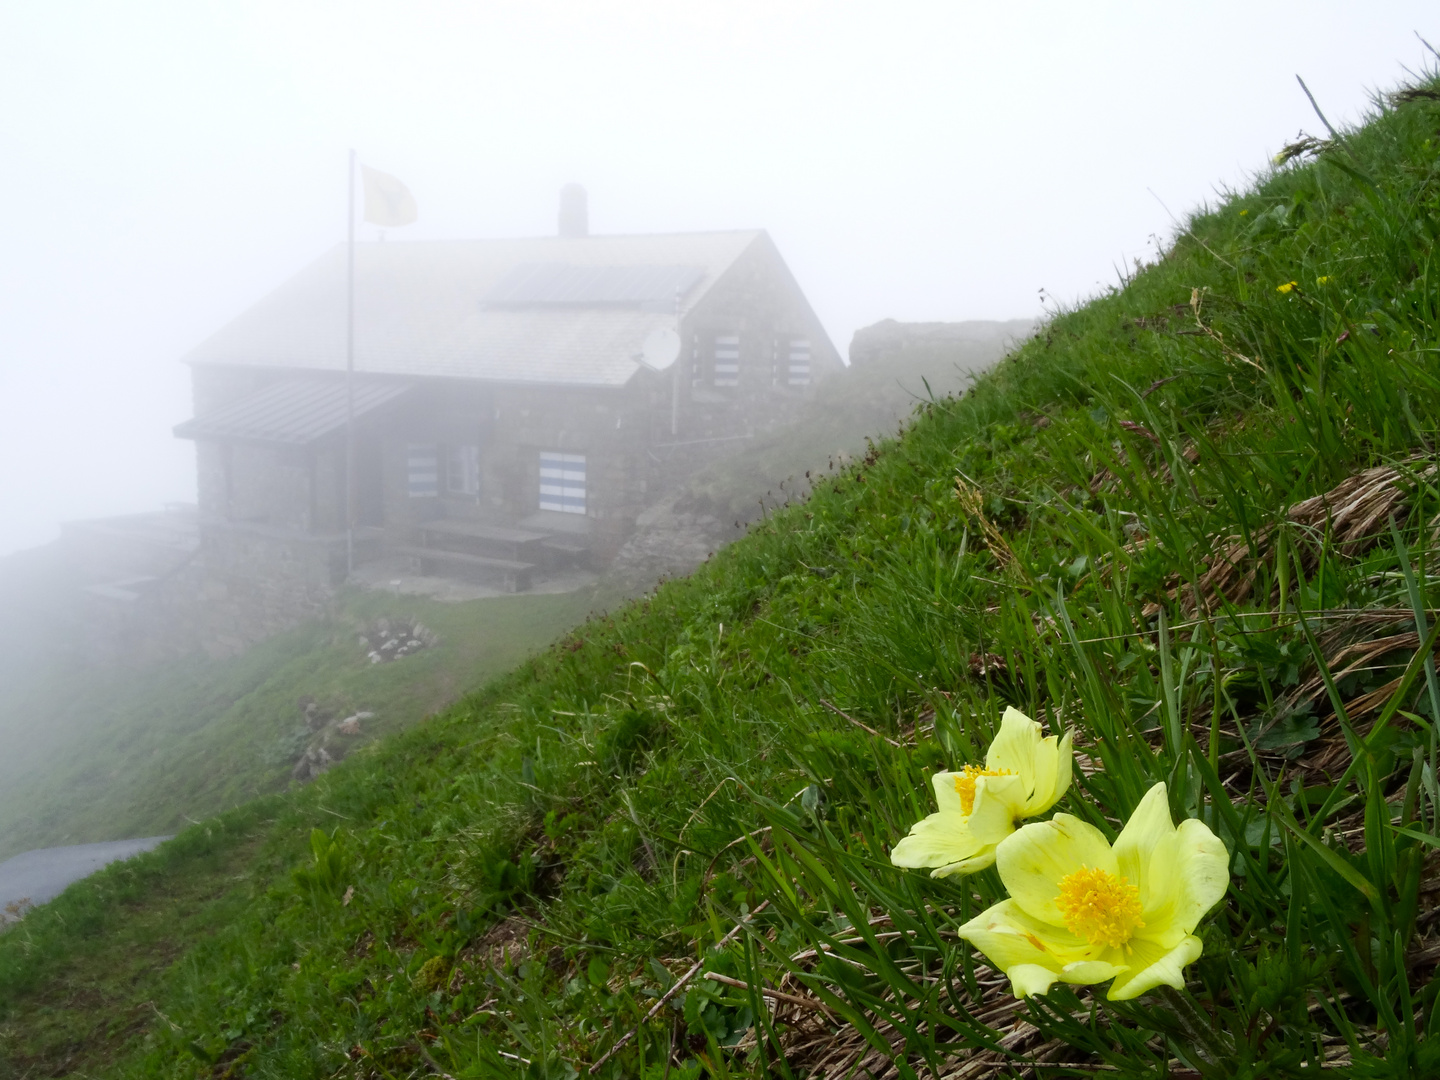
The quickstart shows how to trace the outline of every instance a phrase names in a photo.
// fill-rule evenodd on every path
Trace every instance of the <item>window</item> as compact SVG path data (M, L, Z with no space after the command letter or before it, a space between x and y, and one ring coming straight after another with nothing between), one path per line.
M468 496L479 495L479 447L474 444L451 444L447 446L446 465L446 489L449 494Z
M407 492L410 498L436 497L439 493L439 464L436 444L412 444L407 445Z
M714 340L714 354L713 377L714 385L718 387L733 387L738 385L739 357L739 335L717 335Z
M809 385L810 379L811 343L809 339L790 339L788 346L788 384L794 386Z
M539 493L539 509L578 514L586 514L586 459L584 455L553 452L541 452L539 456L540 470Z

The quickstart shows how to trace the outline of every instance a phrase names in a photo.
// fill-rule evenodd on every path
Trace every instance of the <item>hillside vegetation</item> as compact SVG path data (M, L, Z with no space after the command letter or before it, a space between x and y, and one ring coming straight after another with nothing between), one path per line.
M1061 315L964 395L927 402L902 434L817 485L809 500L768 517L692 576L579 628L552 649L421 726L357 754L304 789L196 826L159 851L80 885L0 938L1 1051L15 1076L80 1070L117 1076L314 1077L1081 1076L1431 1076L1440 1071L1436 846L1440 846L1437 485L1433 444L1440 430L1440 90L1434 82L1386 101L1365 128L1298 147L1299 157L1189 222L1163 259L1111 294ZM1008 981L956 932L1006 891L996 870L939 879L891 865L891 847L934 808L931 773L982 761L1007 704L1075 736L1075 782L1058 806L1113 839L1155 783L1165 781L1171 815L1201 820L1227 847L1224 897L1196 928L1204 953L1184 968L1185 986L1112 1002L1102 982L1015 1000ZM114 942L128 933L153 960L131 986L95 989ZM192 875L214 885L163 932L157 917Z
M57 647L40 652L4 682L0 719L0 859L38 847L174 833L191 822L290 785L292 770L304 752L323 743L334 758L380 735L402 730L514 665L586 615L595 599L588 591L564 595L503 597L452 604L380 593L346 595L330 620L312 622L263 643L239 657L215 659L197 655L139 666L89 666ZM436 644L397 661L371 665L357 637L378 619L421 623L435 633ZM369 713L354 736L335 733L334 722L358 712ZM315 721L307 725L302 709L313 701Z

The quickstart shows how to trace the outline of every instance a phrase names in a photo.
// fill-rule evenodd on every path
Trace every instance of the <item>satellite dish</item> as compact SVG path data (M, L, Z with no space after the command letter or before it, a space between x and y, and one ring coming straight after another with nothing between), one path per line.
M642 363L656 371L665 371L678 359L681 349L681 338L677 331L670 327L661 327L653 331L644 342L641 358Z

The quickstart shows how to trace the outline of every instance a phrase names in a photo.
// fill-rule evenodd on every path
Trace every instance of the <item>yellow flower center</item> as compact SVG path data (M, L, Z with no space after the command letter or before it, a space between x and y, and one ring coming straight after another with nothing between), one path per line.
M979 777L1013 775L1012 770L1004 769L992 770L966 764L954 778L954 787L960 798L962 813L967 816L972 814L976 791L976 783Z
M1124 946L1137 930L1143 928L1138 888L1125 878L1104 870L1083 867L1060 880L1057 904L1069 930L1094 945L1102 944L1112 947Z

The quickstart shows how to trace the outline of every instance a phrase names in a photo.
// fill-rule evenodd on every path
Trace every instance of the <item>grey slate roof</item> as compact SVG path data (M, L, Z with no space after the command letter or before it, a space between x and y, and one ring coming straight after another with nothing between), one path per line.
M657 327L674 326L675 314L654 304L592 306L545 303L487 306L484 299L526 265L593 267L599 280L629 267L644 272L694 270L699 278L682 297L681 311L688 311L762 233L750 230L691 234L463 241L377 242L356 245L356 372L584 386L621 386L635 374L643 341ZM346 302L346 249L336 246L185 356L189 364L343 371L345 366Z
M343 429L347 419L347 391L344 379L312 377L289 378L272 384L236 402L176 426L174 432L177 437L200 440L242 441L302 447ZM413 389L413 384L356 379L354 389L354 414L356 419L395 401Z
M482 299L486 307L518 307L540 305L563 306L627 306L672 313L706 273L703 267L677 266L577 266L560 263L527 263L517 266Z

